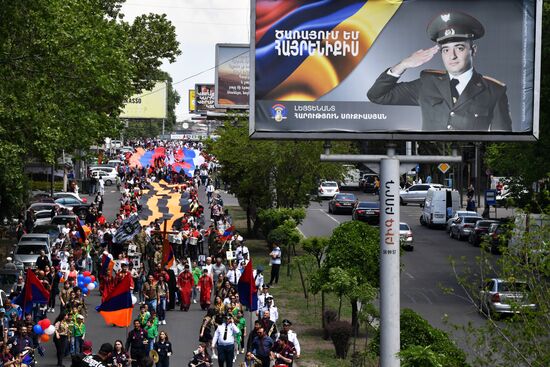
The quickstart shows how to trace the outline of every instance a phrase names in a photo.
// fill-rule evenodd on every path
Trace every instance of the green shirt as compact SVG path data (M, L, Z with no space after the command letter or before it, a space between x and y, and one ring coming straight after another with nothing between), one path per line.
M158 335L158 319L155 317L151 326L147 325L144 328L147 333L148 340L149 339L155 339Z
M86 333L86 327L84 323L79 324L75 323L73 326L73 336L77 337L82 336L84 336Z
M194 267L192 271L192 274L194 278L194 284L197 285L198 285L200 277L202 276L202 270L198 267Z

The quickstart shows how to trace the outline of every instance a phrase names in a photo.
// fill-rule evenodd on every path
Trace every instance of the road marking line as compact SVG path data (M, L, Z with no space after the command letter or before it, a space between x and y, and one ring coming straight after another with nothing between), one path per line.
M302 235L305 240L307 237L299 227L296 227L296 228L301 235Z
M324 209L316 209L318 210L325 214L328 217L334 221L339 224L341 224L341 222L339 221L331 215L327 213Z
M405 272L405 273L409 278L414 279L415 279L413 275L408 272Z

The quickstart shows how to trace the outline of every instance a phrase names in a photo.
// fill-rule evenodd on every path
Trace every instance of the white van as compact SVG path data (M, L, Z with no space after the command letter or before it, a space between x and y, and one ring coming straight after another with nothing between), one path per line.
M340 187L359 189L361 176L360 172L355 166L351 165L343 165L346 170L346 172L344 178L339 184Z
M460 207L460 199L458 191L449 188L437 187L432 187L428 189L424 203L422 213L420 219L420 224L430 226L445 225L447 221Z

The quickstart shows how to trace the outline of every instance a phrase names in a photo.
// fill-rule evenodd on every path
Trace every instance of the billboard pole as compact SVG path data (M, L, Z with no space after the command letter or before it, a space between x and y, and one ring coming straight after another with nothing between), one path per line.
M380 362L382 367L400 367L400 361L397 354L400 350L400 246L399 228L400 216L399 191L399 173L400 163L395 154L395 144L387 145L387 158L380 159L380 173L381 177L380 194L380 226L381 230L380 241L380 326L381 330L380 347Z

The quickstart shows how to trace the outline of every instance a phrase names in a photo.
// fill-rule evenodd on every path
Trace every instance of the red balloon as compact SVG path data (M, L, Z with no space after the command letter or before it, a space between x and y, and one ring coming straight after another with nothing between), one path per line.
M91 275L90 277L92 282L95 282L96 279L94 275Z
M51 324L50 320L46 319L43 319L38 322L38 323L42 328L44 330L48 328Z
M86 272L83 272L83 274L86 278L86 276L90 276L92 274L88 271L84 271Z

